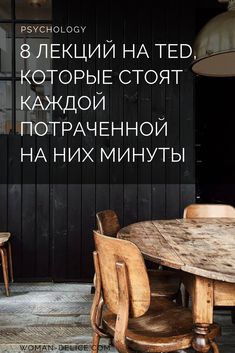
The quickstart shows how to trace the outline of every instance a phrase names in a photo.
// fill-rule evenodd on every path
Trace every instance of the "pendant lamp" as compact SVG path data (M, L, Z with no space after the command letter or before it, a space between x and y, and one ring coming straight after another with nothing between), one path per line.
M235 76L235 0L226 1L220 0L220 2L228 2L228 11L217 16L210 20L202 29L195 40L193 53L194 59L192 66L192 70L195 74L199 75L221 77L230 77Z

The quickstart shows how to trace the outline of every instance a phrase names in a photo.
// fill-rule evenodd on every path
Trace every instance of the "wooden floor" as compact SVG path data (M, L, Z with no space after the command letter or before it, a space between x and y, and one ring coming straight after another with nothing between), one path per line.
M41 283L37 284L15 284L11 286L11 297L5 297L2 285L0 293L0 353L42 352L66 353L83 352L90 352L91 336L91 332L89 314L92 298L90 291L90 285L72 284L52 284ZM216 321L223 326L223 335L220 345L220 353L235 353L235 326L231 325L230 313L224 311L216 314ZM101 340L100 352L115 352L114 348L109 346L109 340Z

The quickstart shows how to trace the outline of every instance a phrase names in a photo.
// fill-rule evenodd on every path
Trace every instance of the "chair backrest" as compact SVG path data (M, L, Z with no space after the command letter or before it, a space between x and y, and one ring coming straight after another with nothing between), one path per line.
M99 212L96 215L98 230L101 234L112 237L116 237L117 234L120 229L120 225L119 220L117 215L114 211L110 210L107 210Z
M128 241L102 235L94 230L94 238L96 250L98 254L99 266L101 277L102 290L105 302L110 311L116 314L118 313L119 305L119 292L116 265L117 262L121 262L125 263L128 275L130 306L130 317L138 317L143 315L148 310L150 303L150 290L149 281L144 261L141 253L136 245Z
M220 204L191 204L184 209L184 213L183 217L186 218L235 218L235 210L232 206L228 205Z

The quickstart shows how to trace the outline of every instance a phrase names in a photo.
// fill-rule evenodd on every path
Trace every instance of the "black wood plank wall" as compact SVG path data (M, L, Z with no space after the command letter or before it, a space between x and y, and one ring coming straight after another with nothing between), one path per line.
M123 184L112 183L113 169L107 162L110 178L110 184L86 184L87 175L95 172L97 176L99 171L95 166L88 168L84 165L81 171L83 185L66 184L62 185L52 184L37 184L38 173L35 169L35 184L24 184L24 179L27 172L27 165L23 169L17 164L10 169L13 175L9 175L9 184L0 185L0 230L12 231L15 275L18 280L26 280L51 279L57 281L91 279L93 274L92 257L93 244L92 239L92 230L95 226L95 213L100 210L111 208L118 213L122 226L140 220L181 217L184 206L195 201L194 184L169 184L166 171L152 168L152 184L138 183L145 171L141 166L133 167L123 164ZM87 42L95 44L110 38L116 43L145 43L150 46L154 43L179 42L192 43L195 36L194 24L196 12L194 2L189 6L189 0L153 1L147 0L142 2L105 0L101 2L90 0L70 0L66 1L54 1L53 12L55 25L87 25L86 31L84 35L55 36L54 42ZM130 85L123 87L115 81L112 90L107 86L101 88L107 97L108 107L105 112L84 111L82 118L91 121L107 120L150 121L159 114L166 115L175 135L170 135L168 143L174 146L187 145L193 157L194 142L194 97L193 90L194 84L192 75L189 70L179 86L172 85L164 86ZM79 67L85 68L111 68L118 73L123 66L123 58L116 60L103 63L94 59L87 63L83 63L67 60L66 66L72 70ZM76 92L72 92L69 86L54 86L54 93L60 96L86 94L91 96L95 92L96 86L84 86L80 84L75 87ZM13 163L11 158L14 154L15 146L22 142L19 136L0 136L0 150L9 155L9 163ZM42 172L48 176L64 172L69 181L70 174L69 167L59 166L53 169L45 165ZM141 67L145 69L159 67L157 55L149 62L142 62ZM102 137L95 142L101 146L116 145L115 136L112 140ZM194 162L193 158L178 171L183 174L192 169ZM50 148L49 138L45 137L39 141L35 140L35 144ZM95 143L91 134L82 144L88 148ZM135 177L133 184L125 184L127 173L133 173ZM155 176L162 172L165 183L157 184ZM125 67L133 67L133 61L126 60ZM76 117L71 113L69 117L71 121L76 121ZM59 145L63 142L59 137L55 143ZM59 112L55 112L55 119L60 119ZM22 144L27 145L28 141L24 136ZM155 140L145 143L154 146ZM57 59L56 66L64 65ZM13 181L21 180L21 184Z

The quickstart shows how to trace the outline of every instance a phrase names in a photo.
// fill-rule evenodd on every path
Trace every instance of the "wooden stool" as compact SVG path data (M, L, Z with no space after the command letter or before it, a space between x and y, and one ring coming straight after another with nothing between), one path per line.
M12 283L13 281L13 273L12 254L10 240L9 241L11 234L9 233L0 233L0 249L3 272L3 275L6 293L7 296L9 296L9 283L8 266L9 264L10 276Z

